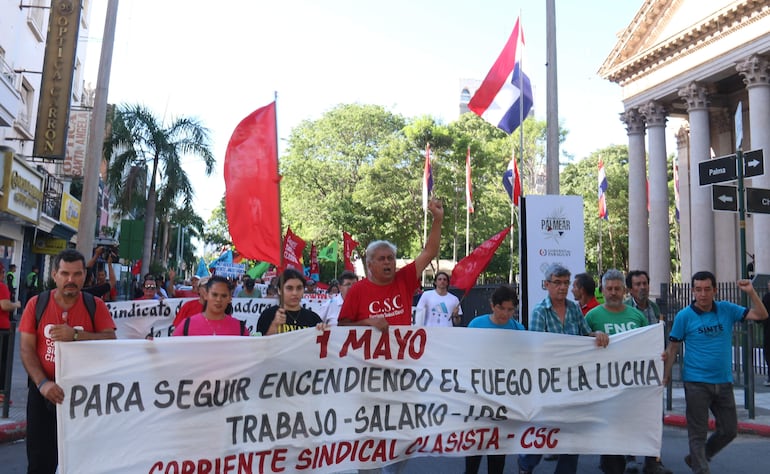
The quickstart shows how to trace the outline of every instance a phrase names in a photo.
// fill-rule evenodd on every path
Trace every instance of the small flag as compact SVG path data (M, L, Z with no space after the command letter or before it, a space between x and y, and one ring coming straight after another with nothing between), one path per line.
M518 206L521 194L521 185L519 172L515 156L512 157L506 170L503 175L503 185L507 192L512 202L515 206Z
M600 219L608 220L608 211L606 203L606 194L608 187L608 183L602 158L600 158L598 165L598 207Z
M463 290L467 294L475 284L478 277L487 267L492 257L510 231L510 227L507 227L472 251L471 254L459 261L452 272L452 285Z
M310 263L309 276L317 282L320 281L320 269L318 260L317 249L314 243L312 243L310 253Z
M521 68L521 58L524 42L523 32L518 18L513 30L505 46L484 80L468 104L469 109L487 121L510 134L521 125L522 120L528 116L533 104L533 97L531 84L529 79L523 72Z
M679 169L677 160L673 160L673 172L674 186L675 208L675 218L678 223L680 219L680 203L679 180Z
M353 237L347 232L343 232L343 252L345 269L351 271L355 271L352 261L352 253L355 248L360 244L351 238Z
M471 168L471 164L470 145L467 149L466 162L466 206L469 213L473 213L474 211L473 203L472 198L472 191Z
M195 275L201 278L210 276L205 260L201 257L199 260L197 269Z
M302 256L306 243L298 236L291 231L290 227L288 227L286 235L284 239L283 248L283 254L284 268L294 268L303 272Z
M318 254L318 259L325 261L337 261L338 257L338 245L336 241L334 241L328 245L320 250Z
M425 160L423 180L423 208L426 212L428 208L428 203L431 197L433 185L433 181L431 161L431 156L430 145L426 143Z
M255 280L262 277L269 268L271 264L268 262L261 262L251 268L246 272L248 276Z

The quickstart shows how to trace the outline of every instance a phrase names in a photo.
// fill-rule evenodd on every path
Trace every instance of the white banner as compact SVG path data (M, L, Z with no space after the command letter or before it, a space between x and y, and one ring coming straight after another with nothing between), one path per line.
M150 334L154 337L169 337L173 332L172 324L181 306L194 298L169 298L161 300L141 300L110 302L106 303L116 326L116 334L119 339L143 339ZM262 312L271 306L278 304L278 298L234 298L232 302L234 311L233 316L238 319L244 320L251 333L255 333L258 319ZM328 295L324 294L306 295L302 300L301 305L322 316L322 309L329 301ZM416 320L416 311L423 320L424 309L417 310L413 307L412 321Z
M612 336L608 348L596 348L593 338L521 331L459 328L392 327L387 333L371 328L336 327L325 332L309 329L267 337L197 337L56 343L56 375L66 399L57 409L60 473L100 473L307 472L322 473L358 468L372 468L413 457L516 453L553 453L659 455L662 431L663 325L655 325Z

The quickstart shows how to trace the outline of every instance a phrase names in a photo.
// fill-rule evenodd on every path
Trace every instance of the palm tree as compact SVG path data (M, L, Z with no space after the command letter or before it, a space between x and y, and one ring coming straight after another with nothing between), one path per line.
M118 108L113 121L111 135L107 144L108 156L112 156L108 174L108 182L119 197L120 207L124 210L135 209L142 204L136 201L137 179L132 179L144 171L145 181L149 178L146 196L145 223L141 271L144 275L149 271L153 247L157 199L161 198L160 208L169 210L175 206L175 201L182 197L186 208L192 200L193 190L181 162L183 156L191 155L200 157L204 161L206 175L210 175L213 170L215 159L210 147L209 130L194 118L177 118L167 125L143 105L124 105Z

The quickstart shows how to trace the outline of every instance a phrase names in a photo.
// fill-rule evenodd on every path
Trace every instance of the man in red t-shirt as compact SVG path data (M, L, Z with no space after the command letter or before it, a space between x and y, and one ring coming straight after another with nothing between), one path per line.
M344 300L339 317L338 325L362 325L373 326L385 331L389 325L411 325L412 299L415 292L419 287L421 274L433 258L438 254L441 235L441 228L444 212L442 204L439 200L431 199L428 208L433 217L432 225L425 247L415 260L396 272L396 247L388 241L376 241L369 244L366 251L367 278L356 283L352 286Z
M9 289L5 282L5 266L0 262L0 391L5 391L6 361L6 355L8 351L9 338L7 334L10 328L10 324L11 314L17 309L21 307L20 301L11 301L11 294ZM4 393L0 393L0 405L5 401L5 397Z
M86 278L86 261L81 253L73 249L66 249L54 258L52 276L57 288L51 291L50 298L40 320L36 321L36 307L39 296L30 299L24 310L19 327L21 360L29 376L27 408L27 432L26 441L28 464L28 472L43 473L55 473L58 464L56 414L54 406L64 401L64 391L55 381L55 363L54 342L115 339L115 325L105 303L100 298L95 298L95 311L93 322L85 305L81 291Z

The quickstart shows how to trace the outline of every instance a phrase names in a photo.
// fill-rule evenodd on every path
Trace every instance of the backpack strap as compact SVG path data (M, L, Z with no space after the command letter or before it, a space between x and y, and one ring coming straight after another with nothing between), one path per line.
M42 318L42 316L50 300L51 290L47 290L39 294L35 307L35 327L37 327ZM92 323L92 327L95 331L95 318L96 306L95 297L91 294L87 292L80 292L83 296L83 301Z
M239 320L240 324L240 331L239 335L241 336L244 334L246 326L246 321L244 320Z
M183 326L183 336L187 336L189 335L190 317L186 318L185 318Z
M47 289L47 291L42 292L38 295L35 307L35 328L37 328L50 299L51 291Z
M91 293L85 292L81 292L83 299L84 304L90 317L93 330L96 331L95 320L96 305L95 298Z

